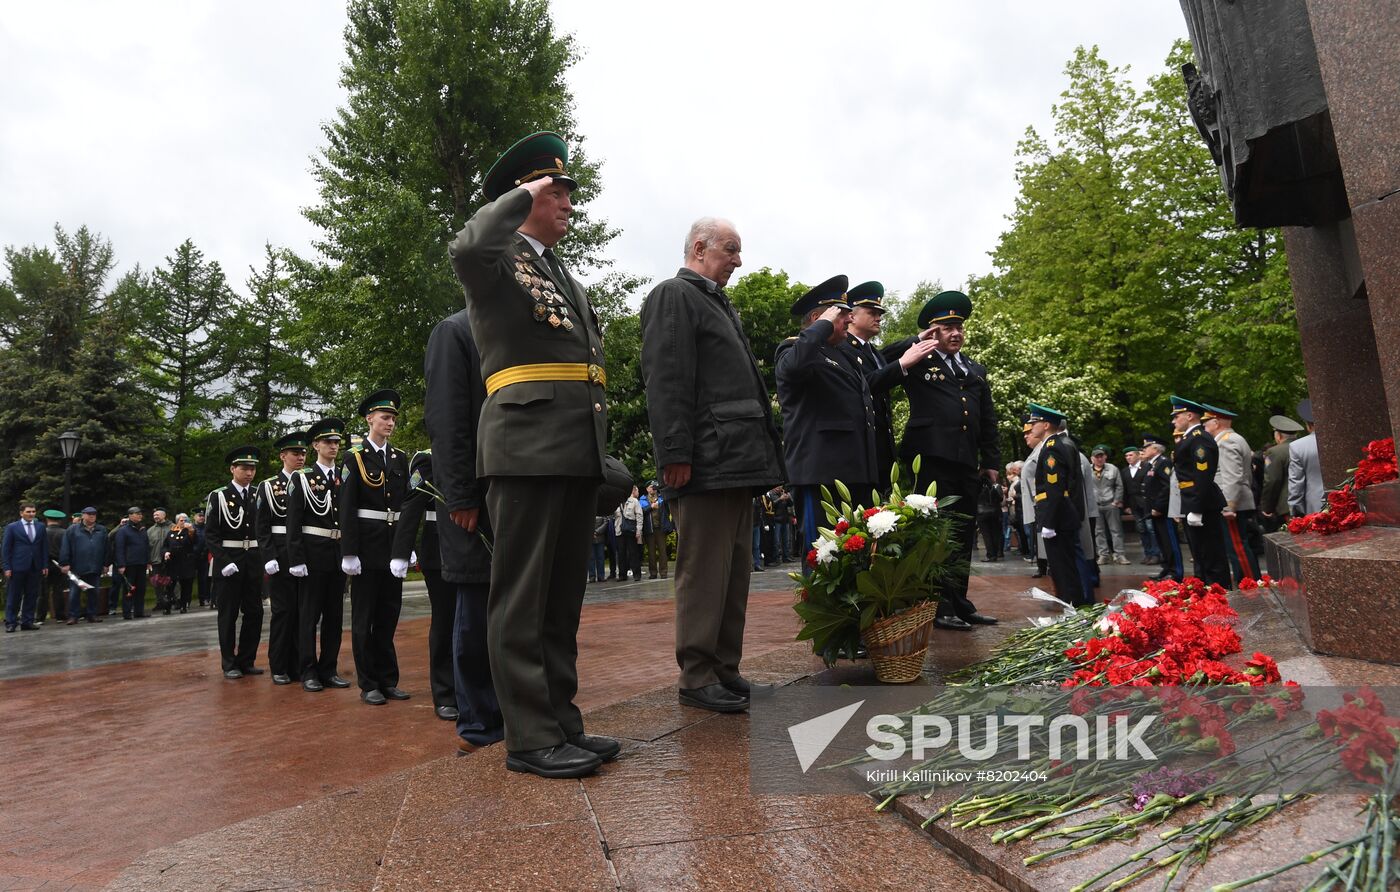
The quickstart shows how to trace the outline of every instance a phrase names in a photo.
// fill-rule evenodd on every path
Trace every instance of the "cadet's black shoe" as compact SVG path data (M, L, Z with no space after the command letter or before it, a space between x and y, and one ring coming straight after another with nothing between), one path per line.
M438 718L445 721L456 721L459 717L459 711L455 706L447 705L435 707L435 712Z
M774 692L777 686L773 684L757 683L751 682L742 676L736 676L735 678L722 681L721 683L727 690L744 698L752 696L765 696Z
M604 762L613 761L620 751L620 744L617 740L607 737L591 735L581 732L567 738L567 743L575 747L593 753Z
M568 743L564 743L556 746L527 751L507 752L506 767L512 771L529 773L548 778L571 778L580 777L593 773L603 761L597 754Z
M679 702L684 705L722 713L745 711L749 705L749 699L731 691L719 682L696 689L679 689Z
M360 697L362 701L369 705L385 705L387 701L383 693L376 689L372 689L367 691L362 691Z
M965 631L969 631L973 629L972 625L964 620L954 616L943 616L935 618L934 625L939 628L950 630Z
M249 666L242 670L245 675L260 675L265 674L265 670L254 666Z
M966 623L981 625L991 625L999 623L996 618L984 615L975 612L962 618Z
M393 700L402 701L410 699L411 695L397 688L391 686L383 689L383 695L389 699Z
M319 680L312 675L302 681L303 690L309 692L320 692L325 688Z
M233 668L225 671L223 674L226 679L239 679L243 677L243 673L239 669Z
M288 675L275 673L272 677L272 682L276 685L288 685L292 683L292 679Z
M350 688L352 684L338 675L334 675L327 679L323 679L322 682L325 686L335 688Z

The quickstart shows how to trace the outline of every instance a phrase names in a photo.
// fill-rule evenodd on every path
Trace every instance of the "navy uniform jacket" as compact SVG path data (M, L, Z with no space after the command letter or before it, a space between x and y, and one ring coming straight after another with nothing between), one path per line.
M216 575L228 564L242 562L250 564L255 561L259 573L264 562L260 559L256 530L257 488L251 484L241 498L232 483L211 491L207 499L205 535L207 548L213 559L213 570ZM226 542L247 542L251 547L247 549L226 545ZM246 567L240 566L240 572L252 572Z
M1058 533L1076 533L1084 520L1083 485L1081 474L1081 456L1072 439L1065 432L1058 432L1047 437L1042 446L1035 472L1035 520L1039 527L1053 529Z
M783 417L786 464L790 484L798 485L827 484L838 479L847 484L873 484L882 479L876 468L875 408L869 386L845 346L826 343L834 330L832 323L819 319L794 338L783 341L777 348L775 358L778 397ZM868 499L868 493L852 492L858 502Z
M340 476L335 468L328 476L314 460L293 477L287 505L286 524L288 529L287 546L289 566L306 565L313 573L340 572L340 527L339 504Z
M932 460L953 464L971 471L982 469L1001 470L1001 456L997 431L997 418L985 367L963 355L968 372L961 380L935 351L909 370L904 386L909 399L910 412L899 454L906 463L921 454L925 467ZM914 341L910 338L886 347L884 357L897 359Z
M379 457L378 450L366 444L351 447L342 467L339 500L342 556L358 556L363 569L388 570L397 519L407 495L409 475L406 454L388 443L386 447L387 461ZM360 516L360 511L390 513L394 519Z
M565 273L563 282L516 230L529 216L534 198L518 187L479 209L448 247L453 267L464 288L471 327L481 359L481 372L490 390L493 375L503 373L514 380L488 394L480 414L477 435L477 476L566 476L602 478L607 438L606 398L602 376L603 350L598 320L581 285ZM590 380L564 380L537 368L547 365L596 368ZM527 380L530 366L550 380Z
M287 543L287 521L289 477L282 469L277 474L262 481L257 488L258 495L256 517L257 536L260 554L264 563L274 560L278 561L280 571L285 571L290 567Z
M862 344L852 335L848 335L848 343L871 390L875 411L878 462L877 467L878 475L876 483L888 482L890 470L896 454L888 392L905 382L905 374L897 361L890 362L869 342Z
M1170 461L1163 455L1159 454L1149 461L1143 474L1141 486L1143 498L1149 517L1153 511L1159 512L1163 518L1167 517L1169 510L1170 486L1172 482Z
M1188 430L1175 447L1173 462L1181 499L1181 509L1183 513L1196 513L1219 512L1225 507L1226 501L1215 480L1218 458L1218 445L1215 439L1205 431L1202 425L1198 424Z
M415 550L415 541L421 521L422 527L421 541L417 543L416 551L420 567L425 571L441 571L442 565L438 533L438 511L443 506L424 488L412 489L404 503L402 516L395 526L392 553L393 558L408 560ZM433 467L431 450L416 452L409 464L411 481L415 474L428 484L434 484ZM450 517L442 516L441 522L452 524Z

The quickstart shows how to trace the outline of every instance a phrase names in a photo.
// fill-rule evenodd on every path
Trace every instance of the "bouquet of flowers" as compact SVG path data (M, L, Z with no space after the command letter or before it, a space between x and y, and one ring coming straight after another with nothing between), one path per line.
M933 483L924 494L901 492L895 468L890 497L883 502L877 492L870 493L871 508L858 504L844 484L837 480L835 497L824 486L822 506L830 526L822 527L806 558L808 574L790 574L797 584L797 601L793 607L803 622L797 640L811 640L814 651L830 665L840 658L854 659L863 633L875 622L936 598L939 581L954 569L952 533L953 519L942 511L958 497L937 499ZM916 457L913 470L917 476L920 461Z
M1364 457L1341 486L1326 493L1326 502L1322 510L1289 520L1287 530L1295 535L1310 532L1327 535L1355 528L1366 522L1366 512L1358 499L1358 493L1370 486L1397 479L1397 468L1394 438L1386 438L1369 442Z

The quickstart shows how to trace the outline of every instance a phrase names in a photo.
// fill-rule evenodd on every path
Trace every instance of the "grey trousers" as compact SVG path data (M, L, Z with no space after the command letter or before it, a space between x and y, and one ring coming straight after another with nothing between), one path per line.
M1126 552L1123 531L1121 510L1112 503L1097 505L1099 521L1095 526L1094 538L1097 554L1101 557L1110 557L1115 554L1124 556Z
M674 498L671 504L678 544L675 572L676 628L676 656L680 671L679 688L695 689L739 676L752 556L752 493L748 487L690 494Z
M487 641L493 682L504 720L506 750L516 752L555 746L583 730L582 716L573 701L577 691L577 631L585 590L599 480L592 477L492 477L485 497L494 532L490 590L487 605Z

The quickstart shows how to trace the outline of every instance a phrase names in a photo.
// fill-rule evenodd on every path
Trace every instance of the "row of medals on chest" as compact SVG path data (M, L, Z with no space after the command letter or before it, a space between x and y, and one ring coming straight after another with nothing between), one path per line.
M568 308L552 280L538 275L535 269L524 259L524 255L516 255L516 264L515 280L525 289L536 302L533 309L533 318L539 323L547 323L552 327L572 331L574 327L573 321L568 318Z

